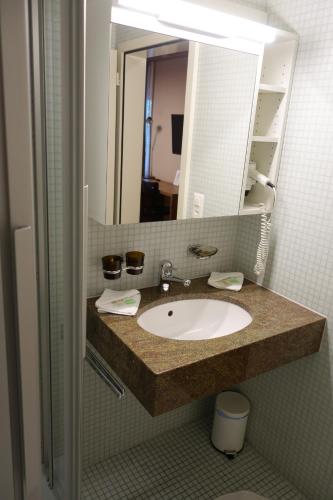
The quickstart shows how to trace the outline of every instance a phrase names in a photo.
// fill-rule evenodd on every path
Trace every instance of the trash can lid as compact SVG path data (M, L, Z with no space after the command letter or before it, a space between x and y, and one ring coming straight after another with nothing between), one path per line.
M250 408L250 404L248 399L243 395L237 392L229 391L225 391L218 395L216 399L216 409L223 412L227 417L236 418L241 418L247 416L249 412Z

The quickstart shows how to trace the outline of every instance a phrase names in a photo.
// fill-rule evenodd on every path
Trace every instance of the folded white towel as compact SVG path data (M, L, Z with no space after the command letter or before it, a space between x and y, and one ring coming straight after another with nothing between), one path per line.
M208 280L208 284L216 288L237 291L241 290L243 284L244 278L243 273L237 272L224 273L216 272L212 272Z
M135 315L138 310L141 298L141 295L139 291L134 289L130 290L122 291L114 291L106 288L100 298L96 301L95 305L99 313L109 313L125 315Z

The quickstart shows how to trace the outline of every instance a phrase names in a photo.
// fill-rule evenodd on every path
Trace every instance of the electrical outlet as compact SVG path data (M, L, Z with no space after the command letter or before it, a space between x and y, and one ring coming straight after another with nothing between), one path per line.
M195 218L199 218L203 217L204 209L204 194L195 192L194 195L193 200L192 213L192 217Z

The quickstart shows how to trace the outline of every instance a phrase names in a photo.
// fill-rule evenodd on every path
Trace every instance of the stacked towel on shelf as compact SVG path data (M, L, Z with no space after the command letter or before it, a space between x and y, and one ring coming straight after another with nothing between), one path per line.
M96 301L95 305L99 313L110 313L123 315L127 315L131 316L136 314L138 310L141 298L141 295L139 291L134 289L130 290L122 291L116 291L109 289L105 289L103 293L100 298Z

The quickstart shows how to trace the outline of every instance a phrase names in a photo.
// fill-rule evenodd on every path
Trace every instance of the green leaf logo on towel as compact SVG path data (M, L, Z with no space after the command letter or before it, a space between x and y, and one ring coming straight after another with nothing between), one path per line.
M131 298L126 298L122 301L126 304L129 305L133 305L137 302L134 299L130 297Z
M241 282L240 281L239 277L228 277L218 281L222 281L222 283L226 286L237 285Z

